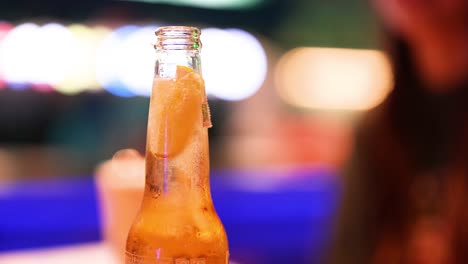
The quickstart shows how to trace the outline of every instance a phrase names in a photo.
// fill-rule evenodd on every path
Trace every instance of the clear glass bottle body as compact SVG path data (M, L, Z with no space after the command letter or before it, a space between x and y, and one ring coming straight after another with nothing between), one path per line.
M172 263L177 264L227 264L229 255L226 233L213 205L209 185L209 164L208 129L210 122L203 80L201 74L199 50L201 46L199 42L199 29L187 27L166 27L157 30L156 58L155 75L149 113L146 158L146 181L144 195L140 210L129 232L126 249L126 264Z

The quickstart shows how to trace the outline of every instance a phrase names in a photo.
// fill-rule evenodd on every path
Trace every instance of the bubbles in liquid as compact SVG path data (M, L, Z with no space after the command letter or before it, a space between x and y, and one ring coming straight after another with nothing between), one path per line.
M175 79L155 79L153 85L153 95L151 99L151 103L149 121L149 137L154 138L149 143L150 151L161 157L173 157L179 154L182 150L189 142L189 138L198 124L202 124L203 120L202 115L203 89L203 81L197 73L193 72L188 72L182 77Z

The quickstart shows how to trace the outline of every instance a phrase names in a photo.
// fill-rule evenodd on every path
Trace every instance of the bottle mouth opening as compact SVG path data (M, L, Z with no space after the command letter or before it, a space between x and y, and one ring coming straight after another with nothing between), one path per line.
M155 32L157 39L156 43L153 47L157 50L200 50L202 45L200 40L200 36L201 32L198 28L194 27L186 26L167 26L158 28Z

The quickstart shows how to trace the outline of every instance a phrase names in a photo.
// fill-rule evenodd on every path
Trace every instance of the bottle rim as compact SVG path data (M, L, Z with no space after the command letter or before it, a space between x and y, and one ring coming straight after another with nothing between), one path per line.
M199 28L188 26L165 26L157 29L155 33L157 40L154 46L155 50L200 50L202 45L200 38L201 32Z

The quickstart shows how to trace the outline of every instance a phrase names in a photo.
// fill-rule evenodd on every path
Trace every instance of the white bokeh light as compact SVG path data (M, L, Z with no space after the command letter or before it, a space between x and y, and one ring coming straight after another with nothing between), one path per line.
M156 39L154 33L158 26L146 26L131 34L121 43L121 63L119 69L119 78L124 85L132 92L137 95L145 96L149 96L151 95L154 73L155 53L153 45Z
M34 71L31 82L35 84L44 84L55 85L61 81L72 71L73 67L72 63L77 55L75 52L77 49L76 40L68 29L62 25L54 23L50 23L41 27L39 31L39 38L32 41L33 42L35 53L31 62L34 66Z
M120 74L125 71L126 67L122 58L123 54L135 51L123 50L123 44L126 38L140 29L138 26L128 25L119 28L115 30L103 40L97 51L96 66L96 76L98 81L103 88L114 95L125 97L134 96L135 94L131 91L128 88L121 80Z
M202 29L201 39L203 44L202 53L202 63L203 75L205 80L207 93L220 99L233 101L246 99L256 93L263 83L265 79L267 71L267 60L265 52L259 41L253 36L247 32L239 29L234 29L224 30L213 28Z
M0 63L4 77L12 86L33 84L42 85L54 85L61 81L71 69L70 58L73 57L73 50L76 49L74 40L70 32L63 25L52 23L40 27L36 24L26 23L16 27L7 34L3 40L0 49L0 55L2 59Z
M10 31L9 31L2 41L0 47L0 67L2 71L4 79L14 88L18 85L23 85L33 81L35 74L35 64L32 62L35 57L36 49L34 48L35 42L38 38L40 29L38 25L31 23L26 23L19 25Z

